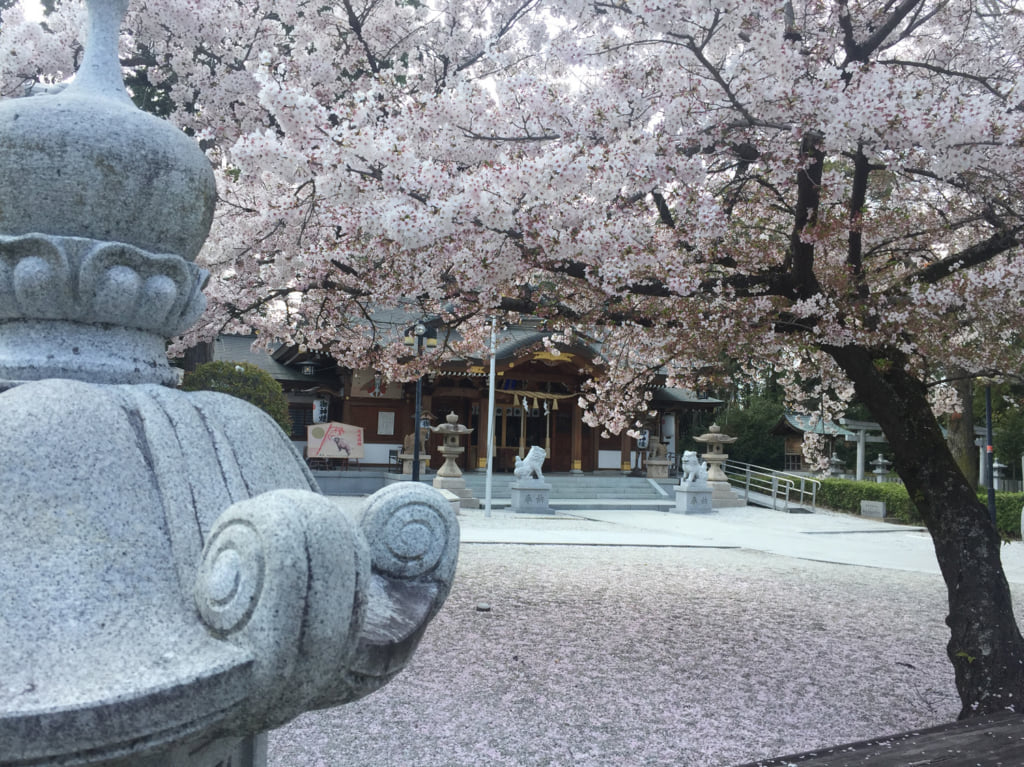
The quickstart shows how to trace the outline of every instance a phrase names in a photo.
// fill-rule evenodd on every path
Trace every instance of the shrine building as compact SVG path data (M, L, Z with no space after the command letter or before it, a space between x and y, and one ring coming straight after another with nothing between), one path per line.
M602 430L585 425L578 402L585 381L600 371L595 347L583 341L549 350L542 341L549 333L525 323L499 332L495 353L494 433L495 437L494 471L511 472L517 456L523 456L532 444L546 448L545 472L584 472L638 470L648 448L661 445L659 452L672 456L676 451L676 436L696 418L720 405L720 401L676 388L653 387L650 408L658 413L647 422L648 445L624 434L602 437ZM281 384L289 403L293 440L304 455L307 427L316 422L336 421L363 428L364 454L358 466L400 471L398 456L411 439L415 409L415 382L388 382L378 371L341 369L333 360L283 345L270 353L252 350L253 336L224 336L192 352L188 367L210 360L253 363L267 372ZM436 425L452 412L473 431L459 464L463 470L486 469L490 356L486 348L477 357L449 361L441 370L422 379L421 420ZM428 448L431 470L441 465L433 436Z

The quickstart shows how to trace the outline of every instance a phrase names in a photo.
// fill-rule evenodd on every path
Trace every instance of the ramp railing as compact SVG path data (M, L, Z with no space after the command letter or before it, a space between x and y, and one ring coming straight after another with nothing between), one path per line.
M821 484L819 480L799 474L784 472L769 468L736 461L726 461L724 470L731 484L743 493L745 503L756 501L770 500L772 509L785 509L792 505L809 506L812 511L816 508L816 497Z

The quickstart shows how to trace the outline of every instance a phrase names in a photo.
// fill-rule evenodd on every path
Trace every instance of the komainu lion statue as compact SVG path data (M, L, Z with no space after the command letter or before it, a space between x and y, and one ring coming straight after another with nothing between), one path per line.
M514 474L517 479L526 480L534 478L543 481L542 465L546 457L546 451L540 447L535 445L530 448L524 460L516 456Z
M681 463L682 475L680 484L687 484L702 483L707 481L707 464L699 462L696 451L684 451Z

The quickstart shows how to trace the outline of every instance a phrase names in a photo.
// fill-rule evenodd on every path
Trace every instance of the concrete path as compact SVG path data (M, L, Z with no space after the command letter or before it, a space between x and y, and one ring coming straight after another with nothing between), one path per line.
M562 767L720 767L942 724L955 718L960 705L945 651L947 597L926 532L835 513L793 514L745 506L697 516L647 511L593 511L582 506L577 512L538 516L465 509L460 516L462 547L456 584L408 669L380 692L349 705L306 714L270 736L270 762L277 767L341 766L378 767ZM1024 543L1002 548L1018 614L1024 616ZM361 503L359 498L338 498L339 505Z
M464 510L459 514L464 544L490 543L659 546L750 549L778 555L825 562L939 574L931 538L924 529L820 510L812 514L794 514L755 507L724 508L710 514L690 515L649 511L582 510L570 513L560 512L551 516L534 516L494 510L488 519L483 510ZM1004 544L1001 555L1009 582L1024 583L1024 542Z
M516 514L505 508L492 510L490 518L482 509L460 511L461 539L464 544L501 544L740 548L808 560L934 574L940 574L930 536L925 529L822 510L810 514L792 513L750 506L720 509L712 513L685 515L658 511L590 509L582 498L573 512L560 511L547 515ZM1008 581L1024 585L1024 542L1004 543L1001 556ZM340 505L360 503L360 497L335 496Z

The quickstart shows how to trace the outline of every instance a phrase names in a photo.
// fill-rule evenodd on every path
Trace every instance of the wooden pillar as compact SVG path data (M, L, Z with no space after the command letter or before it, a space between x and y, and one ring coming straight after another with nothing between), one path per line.
M525 405L525 396L523 399L524 404L521 408L519 444L518 453L520 459L525 458L526 450L526 422L528 409Z
M341 421L348 424L352 424L351 403L351 389L353 381L353 377L349 375L342 379L343 384L343 393L341 413Z
M631 459L631 454L632 438L628 435L626 431L620 432L620 468L623 473L628 473L632 470Z
M577 400L573 398L572 402L571 443L571 458L570 473L574 474L578 474L582 473L582 460L583 456L582 435L583 423L582 419L583 411L579 406Z

